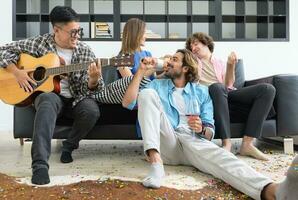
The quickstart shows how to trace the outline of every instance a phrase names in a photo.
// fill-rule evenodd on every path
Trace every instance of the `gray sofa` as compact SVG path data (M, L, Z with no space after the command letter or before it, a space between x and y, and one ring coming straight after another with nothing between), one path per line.
M245 87L249 85L265 82L269 83L275 86L276 90L276 95L273 106L262 130L262 136L264 137L287 136L298 135L298 76L294 75L277 75L256 80L249 81L245 81L243 62L241 59L236 66L236 81L234 86L238 88ZM101 113L100 118L96 125L87 136L86 139L106 139L129 140L142 139L137 137L136 130L136 126L137 110L131 111L124 108L120 105L99 105ZM14 107L14 115L13 130L15 138L31 138L32 136L35 111L33 107L29 106L30 107ZM53 139L62 139L67 137L67 135L71 128L72 120L63 116L57 120L57 122ZM103 68L103 75L106 83L112 82L118 78L118 75L116 69L111 67ZM245 124L241 123L231 123L232 138L237 138L242 137Z

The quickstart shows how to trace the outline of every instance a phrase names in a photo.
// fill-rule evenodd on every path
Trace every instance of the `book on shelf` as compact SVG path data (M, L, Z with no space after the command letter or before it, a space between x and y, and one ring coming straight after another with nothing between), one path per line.
M110 28L108 23L104 22L91 22L91 37L94 38L112 38L112 36Z

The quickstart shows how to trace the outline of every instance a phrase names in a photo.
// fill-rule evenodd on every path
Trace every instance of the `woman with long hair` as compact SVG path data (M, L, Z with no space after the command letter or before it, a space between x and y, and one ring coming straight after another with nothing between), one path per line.
M147 57L152 57L152 55L149 51L143 50L142 49L142 48L145 44L146 38L145 34L146 30L146 25L144 21L140 19L136 18L130 18L126 23L123 30L122 37L122 45L119 54L125 54L134 55L134 66L120 67L118 70L121 76L121 77L125 77L130 76L135 74L142 58ZM150 74L146 74L151 77L149 78L154 80L154 76Z
M130 18L126 23L123 30L122 39L122 45L121 49L119 53L121 55L134 55L134 64L131 66L123 67L119 67L118 69L121 79L113 82L107 85L100 91L95 92L91 96L101 103L110 104L121 104L123 96L128 86L137 70L142 58L146 57L150 57L152 56L150 52L142 49L141 47L144 46L146 38L145 33L146 27L145 22L137 18ZM142 81L141 86L146 85L150 80L154 79L153 70L150 74L148 73L150 79L144 78Z

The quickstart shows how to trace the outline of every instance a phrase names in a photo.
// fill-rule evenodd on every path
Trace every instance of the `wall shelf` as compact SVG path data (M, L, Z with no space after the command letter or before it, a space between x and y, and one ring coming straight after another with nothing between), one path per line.
M200 31L205 32L210 35L217 41L289 41L289 0L13 0L13 40L18 40L46 33L52 30L49 20L49 13L51 9L57 5L65 5L74 8L79 15L82 28L84 29L83 41L120 41L121 32L126 21L132 17L136 17L145 21L150 34L148 40L153 41L184 41L191 33ZM106 34L100 34L96 25L98 23L105 23L105 29L109 28L110 35Z

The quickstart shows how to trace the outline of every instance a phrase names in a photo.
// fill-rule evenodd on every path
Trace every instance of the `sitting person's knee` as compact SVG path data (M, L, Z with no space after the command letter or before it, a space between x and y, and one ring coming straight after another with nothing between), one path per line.
M156 98L160 98L159 97L156 91L152 89L143 89L139 94L138 98L138 102L143 102L144 100L148 101L149 100L155 100Z
M258 86L260 87L260 92L263 94L269 95L271 96L275 96L276 91L275 87L271 84L267 83L262 83Z
M35 100L34 103L35 108L38 109L42 104L43 108L44 106L58 109L59 106L58 106L60 99L57 94L51 93L42 93L38 95Z
M275 95L276 91L275 87L274 86L270 84L266 84L266 89L268 92L269 93Z
M215 83L209 86L209 90L225 90L226 88L226 86L224 84L220 83Z
M222 94L227 92L227 89L225 85L221 83L215 83L209 86L209 92L211 96L217 95L218 94Z
M76 110L80 110L78 112L82 119L83 118L92 120L95 119L97 120L100 116L100 113L98 105L93 99L84 99L76 106L79 106L80 107Z

